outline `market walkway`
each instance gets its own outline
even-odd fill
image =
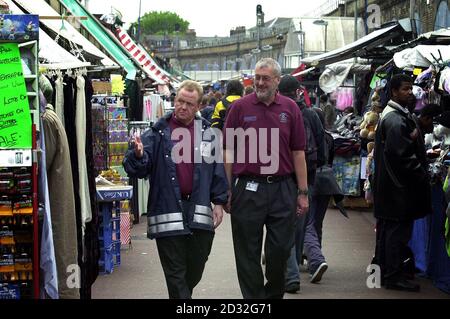
[[[418,278],[422,288],[420,293],[413,293],[393,291],[383,289],[369,289],[366,285],[367,275],[366,268],[372,257],[375,237],[374,230],[374,220],[371,212],[349,212],[350,219],[345,219],[337,210],[329,210],[325,219],[324,228],[324,253],[330,267],[319,284],[310,284],[308,273],[302,273],[301,291],[296,294],[286,294],[285,299],[330,298],[445,298],[450,299],[450,295],[444,293],[433,286],[430,280]],[[132,229],[132,250],[122,250],[121,263],[111,275],[100,275],[93,286],[92,297],[97,298],[164,299],[168,297],[162,269],[159,262],[155,241],[151,241],[146,238],[146,220],[144,216],[139,224]],[[194,291],[194,298],[238,299],[242,298],[239,288],[236,274],[229,216],[227,215],[217,232],[212,251],[202,280]]]

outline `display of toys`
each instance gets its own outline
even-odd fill
[[[378,122],[379,117],[378,113],[377,113],[373,111],[369,111],[364,115],[364,119],[360,126],[361,131],[360,132],[360,137],[366,139],[370,140],[374,140],[375,136],[375,132],[376,126]]]

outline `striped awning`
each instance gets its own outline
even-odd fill
[[[171,82],[169,76],[163,69],[159,67],[147,52],[142,48],[137,45],[131,38],[122,28],[118,27],[116,30],[117,35],[121,43],[139,65],[141,65],[144,70],[148,75],[151,78],[155,81],[160,84],[165,84]]]

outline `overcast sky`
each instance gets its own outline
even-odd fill
[[[215,0],[142,0],[141,16],[146,12],[155,11],[169,11],[177,13],[180,17],[190,22],[190,28],[196,30],[198,36],[229,36],[229,30],[238,26],[245,26],[248,28],[256,25],[256,5],[261,3],[265,18],[265,22],[277,17],[298,17],[308,12],[324,2],[323,0]],[[93,13],[105,13],[110,12],[112,6],[122,13],[124,22],[129,23],[136,21],[139,15],[139,0],[88,0],[89,10]]]

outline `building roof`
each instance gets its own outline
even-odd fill
[[[290,30],[287,36],[287,40],[285,50],[285,55],[301,55],[305,57],[313,56],[325,52],[325,47],[329,51],[342,47],[351,43],[355,40],[354,29],[354,19],[345,17],[323,17],[319,18],[313,17],[302,17],[300,18],[293,18],[291,22]],[[364,35],[363,19],[358,19],[357,34],[357,39]],[[314,24],[314,21],[323,20],[328,26]],[[299,36],[300,34],[304,34],[304,42],[303,47]]]
[[[354,57],[363,57],[373,49],[401,35],[403,35],[407,32],[402,25],[402,23],[397,23],[372,32],[356,41],[342,47],[320,55],[303,59],[301,62],[307,65],[318,66],[323,66]]]
[[[276,18],[275,18],[268,21],[266,22],[265,20],[263,28],[267,28],[270,29],[274,28],[277,29],[288,28],[293,18],[280,17]],[[259,27],[255,26],[251,28],[246,31],[253,32],[255,32],[259,29],[257,28]]]

